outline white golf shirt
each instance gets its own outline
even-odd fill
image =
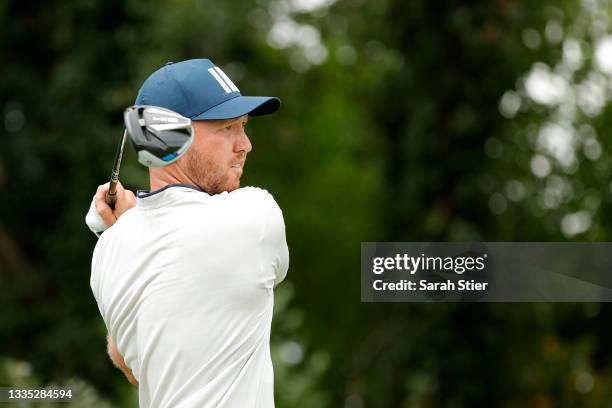
[[[271,195],[263,189],[248,187],[212,196],[189,186],[172,185],[152,193],[139,193],[136,207],[127,211],[114,225],[102,234],[94,250],[90,284],[104,321],[127,365],[139,382],[140,407],[179,407],[183,408],[224,407],[273,407],[273,369],[270,356],[269,341],[273,308],[273,289],[285,276],[288,266],[288,253],[282,212]]]

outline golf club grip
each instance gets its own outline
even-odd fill
[[[106,201],[109,206],[113,209],[115,204],[117,200],[117,185],[119,177],[119,168],[115,167],[112,172],[110,181],[109,185],[109,189],[106,195]],[[122,159],[119,157],[119,161]]]
[[[111,194],[110,190],[108,191],[106,195],[106,202],[113,210],[117,199],[117,195],[115,190],[115,192]]]
[[[109,189],[106,195],[106,201],[109,206],[113,209],[115,204],[117,200],[117,185],[119,178],[120,167],[126,138],[127,138],[127,131],[125,130],[121,137],[115,158],[109,184]]]

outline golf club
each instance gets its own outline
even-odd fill
[[[117,198],[116,190],[126,138],[128,139],[136,152],[139,162],[148,167],[162,167],[177,161],[189,148],[193,140],[193,128],[190,119],[170,110],[154,106],[137,105],[127,108],[124,112],[124,121],[126,129],[119,143],[111,174],[109,190],[106,197],[106,201],[113,209]]]
[[[116,191],[117,185],[119,178],[120,167],[122,159],[125,142],[127,136],[127,132],[128,131],[124,130],[117,149],[115,156],[113,167],[111,173],[109,186],[109,190],[106,195],[106,201],[109,206],[113,209],[117,198]]]

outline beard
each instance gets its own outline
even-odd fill
[[[212,158],[205,155],[197,154],[187,154],[185,158],[185,165],[187,173],[197,185],[202,190],[211,195],[218,194],[226,191],[230,192],[240,187],[240,178],[234,178],[229,175],[228,168],[222,166],[215,162]]]

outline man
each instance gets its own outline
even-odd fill
[[[281,104],[276,97],[243,97],[231,80],[209,60],[200,59],[168,64],[154,73],[144,82],[136,100],[136,105],[152,105],[167,108],[192,119],[195,136],[189,151],[175,163],[163,168],[149,168],[151,192],[138,191],[137,197],[119,185],[117,204],[113,210],[103,201],[109,184],[99,187],[92,206],[108,228],[100,237],[93,254],[91,286],[108,331],[109,355],[130,381],[138,385],[140,407],[273,407],[273,370],[270,357],[269,340],[273,306],[273,289],[285,276],[288,266],[288,253],[281,210],[268,192],[254,187],[239,188],[246,157],[253,147],[244,129],[249,117],[273,113]]]

